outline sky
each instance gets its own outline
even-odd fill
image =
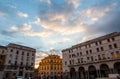
[[[37,52],[36,55],[36,67],[37,67],[41,59],[48,55],[49,54],[57,54],[61,56],[61,50],[65,49],[82,42],[113,32],[120,32],[120,0],[0,0],[0,45],[4,46],[10,43],[14,43],[31,47],[35,48]]]

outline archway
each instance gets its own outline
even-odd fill
[[[84,67],[79,67],[78,71],[79,75],[78,74],[79,79],[85,79],[85,71]]]
[[[76,73],[75,68],[70,68],[70,79],[76,79]]]
[[[107,64],[101,64],[100,67],[101,76],[104,77],[108,77],[109,72],[109,68]]]
[[[115,68],[116,73],[120,74],[120,62],[116,62],[114,65],[114,70]]]
[[[95,66],[91,65],[91,67],[90,65],[88,69],[89,73],[89,79],[95,79],[97,76],[96,70]]]

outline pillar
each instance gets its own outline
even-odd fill
[[[97,73],[97,77],[100,78],[101,78],[101,74],[100,70],[97,70],[96,73]]]
[[[89,71],[86,71],[85,74],[85,79],[89,79]]]

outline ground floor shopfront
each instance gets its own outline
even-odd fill
[[[92,79],[101,78],[105,78],[109,77],[110,74],[120,74],[120,60],[115,61],[103,62],[95,63],[80,65],[74,65],[69,67],[69,71],[67,71],[63,74],[66,74],[64,75],[64,79]]]
[[[25,78],[33,77],[34,72],[33,74],[33,72],[21,71],[4,71],[4,75],[3,78],[6,79],[16,79],[17,76],[21,76]]]

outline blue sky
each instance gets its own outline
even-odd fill
[[[37,52],[36,57],[36,64],[38,64],[38,61],[42,58],[51,53],[50,50],[56,50],[54,53],[61,55],[60,51],[63,49],[70,47],[78,43],[86,41],[86,40],[95,38],[99,36],[113,32],[119,32],[120,30],[120,0],[0,0],[0,45],[7,45],[7,44],[12,42],[13,43],[19,44],[36,48]]]

